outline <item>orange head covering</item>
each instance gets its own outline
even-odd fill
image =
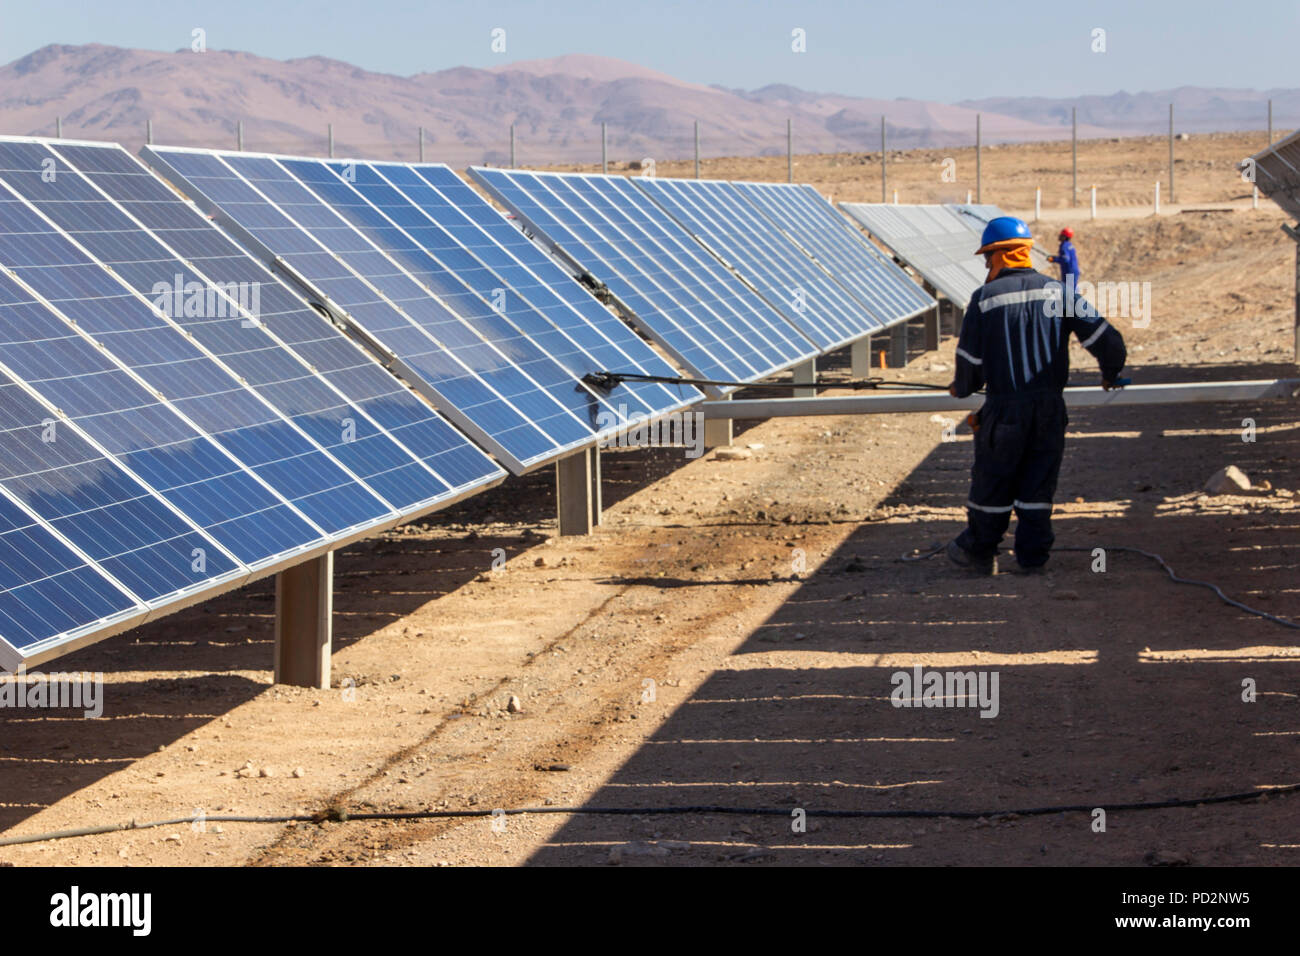
[[[988,244],[977,250],[978,254],[992,253],[989,272],[985,281],[992,281],[1005,268],[1032,268],[1032,260],[1029,252],[1033,245],[1033,238],[1012,238]]]

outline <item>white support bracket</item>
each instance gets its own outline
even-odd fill
[[[559,531],[560,536],[588,535],[600,521],[600,476],[599,449],[591,447],[556,461],[556,490]]]
[[[815,386],[817,378],[817,370],[816,357],[809,359],[805,362],[792,368],[793,382],[798,385],[804,385]],[[792,396],[797,397],[815,397],[817,393],[815,387],[797,388],[792,390]]]
[[[888,363],[890,368],[901,369],[907,365],[908,357],[908,321],[901,321],[889,329],[889,352]]]
[[[328,690],[331,681],[333,551],[288,568],[276,574],[276,607],[274,683]]]
[[[868,335],[852,342],[850,348],[851,377],[856,380],[868,379],[871,375],[872,367],[872,337]]]
[[[704,426],[704,446],[706,450],[719,447],[726,447],[731,445],[734,437],[732,418],[720,411],[711,417],[706,415]],[[732,403],[729,397],[713,403],[723,410]]]

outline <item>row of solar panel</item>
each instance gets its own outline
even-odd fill
[[[986,280],[987,268],[974,252],[987,221],[1005,214],[996,206],[985,204],[876,204],[843,202],[839,205],[858,224],[901,260],[910,266],[937,290],[964,310],[973,293]],[[1047,261],[1039,250],[1034,250],[1035,265],[1040,269],[1047,267]]]
[[[566,271],[445,166],[333,161],[171,149],[147,150],[146,159],[214,213],[263,265],[117,145],[6,139],[0,142],[0,487],[0,665],[9,666],[146,619],[164,606],[198,599],[501,481],[503,470],[301,299],[301,293],[353,332],[463,431],[517,473],[592,444],[639,420],[670,413],[702,397],[690,386],[638,382],[596,392],[582,378],[599,369],[672,377],[676,370],[576,282],[572,272],[596,279],[622,300],[643,332],[692,374],[754,381],[930,306],[930,300],[810,189],[717,183],[637,183],[614,177],[549,177],[529,211],[555,225],[545,239],[575,265]]]

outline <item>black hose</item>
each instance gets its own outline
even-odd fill
[[[549,814],[643,816],[689,815],[792,816],[792,808],[698,805],[694,806],[621,807],[531,807],[508,809],[351,812],[336,807],[316,814],[268,816],[216,815],[203,817],[203,823],[258,823],[263,824],[417,820],[483,818],[495,816],[538,815]],[[1300,783],[1272,788],[1196,798],[1174,798],[1158,801],[1115,803],[1096,802],[998,810],[900,810],[804,809],[806,817],[856,819],[1001,819],[1079,812],[1089,813],[1099,808],[1112,812],[1160,810],[1239,802],[1300,792]],[[193,824],[193,817],[126,823],[1,838],[0,847],[117,832]]]

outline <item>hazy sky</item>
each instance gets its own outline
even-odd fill
[[[806,0],[799,2],[720,0],[578,0],[438,2],[356,0],[310,3],[297,0],[0,0],[0,62],[9,62],[47,43],[96,43],[159,50],[189,47],[192,29],[204,28],[209,48],[240,50],[279,59],[321,54],[372,70],[406,75],[460,65],[481,67],[569,53],[592,53],[638,62],[687,80],[750,89],[783,82],[811,90],[888,98],[907,97],[944,101],[999,95],[1059,96],[1164,89],[1185,85],[1266,88],[1300,85],[1294,65],[1300,32],[1300,1],[1271,0],[1232,4],[1220,0],[984,3],[977,2]],[[506,52],[491,51],[492,29],[505,29]],[[791,52],[792,30],[806,32],[806,53]],[[1106,52],[1092,52],[1095,28],[1105,29]]]

